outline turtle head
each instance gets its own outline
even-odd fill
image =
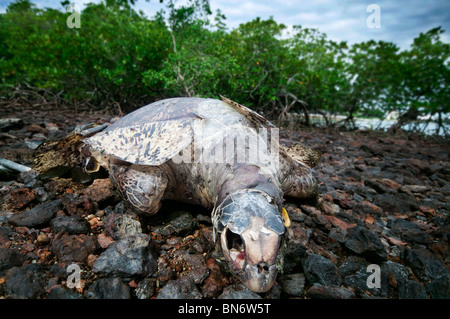
[[[278,254],[280,251],[285,229],[279,210],[271,198],[265,193],[253,191],[242,191],[227,197],[215,211],[215,224],[220,235],[220,242],[225,259],[232,270],[246,286],[255,292],[266,292],[271,288],[275,281],[277,273],[276,263]]]

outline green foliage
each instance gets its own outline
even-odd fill
[[[293,112],[303,112],[307,125],[310,112],[320,113],[328,120],[331,114],[345,114],[350,123],[354,116],[382,117],[392,110],[406,115],[402,119],[413,119],[421,114],[444,114],[449,112],[449,77],[450,45],[441,41],[442,28],[435,28],[416,37],[409,50],[401,51],[394,43],[369,41],[348,46],[346,42],[336,43],[318,30],[296,26],[291,30],[273,20],[254,19],[232,30],[227,30],[224,15],[218,10],[213,19],[208,0],[164,1],[165,9],[150,18],[134,11],[127,0],[106,0],[98,4],[89,4],[81,13],[81,28],[68,28],[66,22],[71,13],[50,9],[39,9],[28,0],[17,0],[9,5],[5,13],[0,15],[0,67],[2,95],[7,97],[19,85],[26,84],[52,92],[68,101],[89,101],[94,105],[103,106],[116,103],[130,110],[158,98],[181,96],[217,97],[223,95],[274,117],[284,118]]]

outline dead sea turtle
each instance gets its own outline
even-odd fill
[[[212,216],[215,240],[219,240],[224,256],[232,270],[245,285],[255,292],[269,291],[275,281],[277,256],[281,249],[285,227],[289,222],[286,211],[282,207],[283,195],[298,197],[309,197],[317,193],[317,185],[310,171],[320,158],[319,153],[300,145],[285,149],[278,142],[278,130],[268,121],[258,114],[245,107],[225,98],[221,100],[197,98],[173,98],[156,102],[136,110],[111,125],[102,132],[85,139],[81,153],[86,157],[84,167],[88,173],[96,171],[102,166],[108,170],[110,177],[122,196],[134,209],[144,214],[154,214],[160,209],[162,199],[172,199],[202,205],[212,210]]]

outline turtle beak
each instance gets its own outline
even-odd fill
[[[249,227],[243,231],[240,235],[232,232],[227,226],[221,234],[221,244],[224,256],[232,270],[247,287],[255,292],[261,293],[270,290],[275,281],[277,273],[276,265],[278,252],[279,252],[282,239],[282,236],[264,226],[264,220],[260,217],[252,216]]]

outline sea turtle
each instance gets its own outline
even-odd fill
[[[288,216],[282,205],[284,195],[296,197],[307,197],[316,195],[317,185],[310,170],[319,160],[320,154],[299,144],[287,149],[278,143],[278,129],[259,114],[222,96],[222,100],[198,98],[174,98],[162,100],[143,107],[125,116],[94,136],[85,139],[81,152],[85,158],[84,169],[89,173],[97,171],[101,166],[107,169],[110,177],[124,199],[137,211],[143,214],[154,214],[160,209],[162,199],[173,199],[201,205],[212,210],[214,240],[220,243],[225,259],[234,273],[247,287],[256,292],[267,292],[275,282],[277,256],[281,249],[285,226],[289,224]]]

